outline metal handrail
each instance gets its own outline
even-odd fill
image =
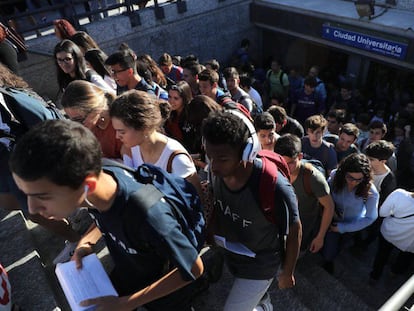
[[[387,301],[379,310],[380,311],[394,311],[399,310],[413,294],[414,292],[414,275],[402,285]]]

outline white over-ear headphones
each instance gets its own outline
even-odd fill
[[[242,161],[249,162],[253,162],[253,161],[256,157],[258,153],[261,149],[261,145],[258,138],[256,131],[252,122],[240,111],[236,109],[226,109],[225,112],[228,112],[241,118],[244,123],[247,127],[249,131],[249,137],[247,140],[246,145],[243,150],[242,157]]]

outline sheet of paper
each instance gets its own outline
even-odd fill
[[[94,310],[94,307],[83,307],[79,306],[80,302],[86,299],[112,295],[113,296],[118,296],[108,276],[96,254],[92,254],[83,258],[83,266],[81,270],[76,269],[75,262],[71,261],[59,264],[56,267],[55,272],[67,299],[73,311],[77,311]]]
[[[225,239],[225,237],[214,235],[215,241],[217,245],[237,254],[246,256],[254,258],[256,257],[256,253],[255,253],[241,243],[235,242],[230,242]]]

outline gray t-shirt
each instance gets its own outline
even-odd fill
[[[319,231],[322,210],[318,203],[318,198],[328,195],[330,192],[329,186],[323,174],[315,168],[309,163],[305,165],[311,169],[311,174],[309,174],[309,183],[312,194],[310,196],[305,190],[305,169],[303,162],[300,167],[300,171],[296,179],[293,183],[298,201],[299,213],[302,224],[302,240],[301,249],[307,249],[313,239]]]
[[[269,279],[275,276],[277,272],[280,260],[279,255],[279,240],[278,236],[279,230],[277,226],[266,219],[263,212],[258,204],[259,194],[258,186],[260,181],[261,168],[261,164],[257,159],[251,176],[243,188],[237,191],[232,191],[227,187],[222,179],[213,177],[212,181],[215,204],[214,234],[223,237],[230,242],[242,244],[256,254],[255,258],[237,254],[228,250],[224,249],[226,262],[231,273],[237,277],[251,279]],[[277,190],[273,193],[269,190],[269,195],[275,195],[277,192],[278,199],[275,198],[275,208],[281,208],[277,205],[282,201],[286,204],[289,210],[289,223],[291,224],[298,219],[297,200],[293,188],[284,176],[278,173],[278,178],[276,186]]]

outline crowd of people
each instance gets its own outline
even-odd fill
[[[2,106],[0,118],[2,158],[1,187],[2,208],[21,209],[30,217],[69,241],[54,263],[75,259],[80,267],[82,257],[92,252],[92,246],[103,235],[115,262],[115,273],[110,275],[121,297],[97,298],[84,303],[101,305],[103,310],[129,310],[144,305],[150,310],[191,310],[191,295],[200,278],[209,268],[179,229],[170,213],[159,211],[158,220],[165,228],[163,235],[145,232],[139,237],[146,246],[137,252],[123,234],[120,214],[132,191],[141,185],[121,168],[102,167],[101,157],[114,159],[133,169],[145,163],[152,164],[188,181],[198,193],[206,208],[207,240],[216,257],[223,258],[235,279],[223,310],[273,310],[267,289],[276,278],[280,289],[295,286],[294,272],[296,260],[311,253],[321,254],[325,271],[335,274],[335,260],[344,246],[349,245],[362,251],[378,239],[378,249],[370,276],[372,283],[379,279],[393,249],[400,252],[391,270],[401,274],[412,262],[414,249],[413,204],[414,140],[410,129],[414,122],[414,97],[408,97],[399,110],[391,113],[378,97],[374,103],[357,96],[351,82],[345,79],[339,80],[337,90],[328,87],[321,78],[319,66],[312,66],[304,78],[296,68],[285,72],[279,60],[273,59],[267,71],[255,69],[248,54],[249,40],[243,40],[230,65],[222,70],[215,58],[202,63],[195,55],[183,57],[163,53],[156,61],[148,54],[138,55],[124,43],[109,57],[88,34],[80,31],[71,33],[57,30],[61,40],[54,49],[57,83],[62,94],[60,103],[68,120],[43,121],[15,144],[7,134],[13,130]],[[262,174],[278,180],[274,189],[267,189],[267,196],[273,197],[271,209],[278,218],[273,224],[262,211],[261,185]],[[95,222],[86,232],[74,232],[67,219],[81,206],[86,206]],[[29,91],[29,86],[19,77],[0,64],[2,86]],[[268,159],[278,154],[281,158],[277,165],[287,165],[289,174],[266,169]],[[285,234],[284,242],[277,238]],[[10,170],[6,165],[10,157]]]

